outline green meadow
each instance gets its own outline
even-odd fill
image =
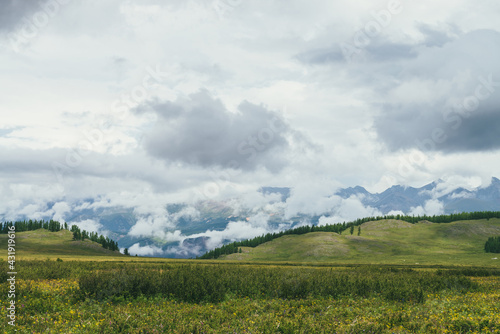
[[[396,220],[371,221],[361,225],[360,236],[357,227],[353,233],[313,232],[301,235],[286,235],[253,248],[243,247],[242,252],[224,256],[216,260],[180,260],[126,256],[105,249],[93,241],[74,241],[70,231],[50,232],[44,229],[16,233],[16,314],[15,327],[8,323],[9,290],[7,252],[7,235],[0,235],[0,247],[6,250],[2,253],[0,293],[1,313],[0,331],[6,333],[500,333],[500,267],[496,254],[484,252],[484,244],[488,237],[500,235],[500,218],[487,220],[465,221],[438,224],[426,222],[413,224]]]
[[[106,258],[125,257],[120,254],[103,248],[100,244],[89,240],[81,241],[75,241],[71,232],[63,229],[57,232],[51,232],[45,229],[40,229],[32,231],[20,232],[16,233],[16,256],[20,259],[54,259],[58,258],[65,259],[83,259],[90,258],[97,259]],[[2,252],[2,258],[6,259],[7,253],[7,246],[8,234],[0,234],[0,249],[5,249],[5,252]]]
[[[500,235],[500,218],[463,221],[439,224],[424,222],[413,224],[396,220],[385,220],[368,222],[361,225],[361,232],[358,237],[358,228],[354,229],[353,236],[347,230],[340,234],[329,232],[313,232],[302,235],[287,235],[253,248],[249,247],[242,247],[242,253],[238,253],[222,256],[221,259],[243,261],[284,261],[288,262],[325,263],[385,264],[404,265],[454,265],[500,266],[500,257],[495,254],[484,252],[484,245],[489,236]]]

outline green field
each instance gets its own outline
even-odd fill
[[[53,259],[57,258],[66,259],[83,259],[87,258],[91,259],[107,259],[117,257],[122,258],[125,257],[118,252],[113,252],[104,248],[99,244],[89,240],[81,241],[76,241],[72,240],[73,237],[71,232],[67,230],[62,230],[57,232],[53,232],[43,229],[32,231],[20,232],[16,233],[16,257],[22,259],[44,259],[49,258]],[[8,238],[7,234],[0,234],[0,249],[7,250],[7,242]],[[1,253],[1,258],[6,259],[7,255],[7,251]]]
[[[352,235],[346,230],[341,235],[331,232],[314,232],[303,235],[288,235],[263,244],[254,248],[242,247],[242,253],[236,253],[221,257],[221,259],[237,261],[271,261],[335,263],[378,264],[413,265],[465,265],[500,266],[500,257],[493,254],[484,252],[484,245],[488,237],[500,235],[500,219],[495,218],[488,220],[482,220],[460,221],[440,224],[424,222],[413,224],[396,220],[385,220],[368,222],[361,225],[361,235],[357,236],[357,227]]]
[[[166,261],[157,262],[87,261],[46,261],[22,261],[17,266],[18,276],[16,282],[16,322],[14,328],[7,323],[7,295],[9,287],[7,283],[0,284],[0,293],[2,305],[0,331],[7,333],[43,333],[473,333],[500,333],[500,270],[475,268],[417,269],[382,266],[316,267],[276,265],[201,264],[195,261],[189,265]],[[2,273],[8,271],[3,260]]]
[[[73,241],[70,231],[50,232],[43,230],[16,233],[16,327],[8,325],[8,296],[7,235],[0,235],[0,247],[6,249],[0,261],[0,294],[1,312],[0,333],[19,333],[500,333],[500,266],[496,254],[484,253],[484,244],[488,237],[500,234],[500,218],[442,224],[425,223],[411,224],[394,220],[368,222],[361,225],[361,235],[345,233],[315,232],[302,235],[288,235],[216,260],[179,260],[125,256],[105,249],[91,241]]]

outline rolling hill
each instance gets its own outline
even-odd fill
[[[57,232],[51,232],[45,229],[39,229],[33,231],[17,232],[15,240],[16,259],[42,259],[58,257],[62,259],[101,258],[111,259],[117,257],[124,258],[125,256],[116,251],[114,252],[104,248],[99,244],[90,240],[80,241],[74,241],[72,232],[65,230],[61,230]],[[7,246],[8,234],[0,234],[0,248],[5,250],[2,254],[2,258],[7,258]]]
[[[484,253],[484,244],[488,237],[500,235],[500,218],[460,221],[438,224],[424,221],[414,224],[399,220],[391,219],[367,222],[361,225],[361,235],[357,235],[357,227],[352,236],[347,229],[341,235],[333,232],[313,232],[301,235],[286,235],[254,247],[242,247],[242,252],[223,256],[218,259],[223,262],[231,261],[244,262],[301,262],[309,264],[383,264],[406,265],[471,265],[500,267],[500,254]],[[56,232],[40,229],[39,230],[16,233],[16,259],[50,259],[60,258],[66,260],[124,260],[133,258],[103,248],[98,244],[89,240],[81,241],[73,241],[71,232],[66,230]],[[0,248],[7,250],[7,235],[0,234]],[[7,251],[1,257],[6,259]]]
[[[398,220],[384,220],[367,222],[361,225],[361,233],[358,237],[356,228],[352,236],[347,230],[340,235],[333,232],[313,232],[302,235],[287,235],[265,243],[254,248],[248,247],[242,247],[242,253],[237,253],[224,256],[220,259],[242,261],[282,261],[315,263],[313,262],[350,263],[428,265],[467,265],[500,266],[500,254],[484,253],[484,244],[489,236],[500,236],[500,218],[479,220],[461,221],[438,224],[424,221],[414,224]]]
[[[307,205],[302,201],[300,192],[293,188],[262,186],[248,198],[260,198],[259,204],[246,205],[255,201],[242,201],[237,197],[219,201],[211,199],[201,200],[195,203],[173,202],[166,203],[158,217],[152,213],[138,214],[134,207],[117,206],[109,204],[101,205],[99,198],[86,198],[73,203],[65,203],[72,209],[63,216],[66,222],[77,225],[81,228],[107,235],[118,243],[121,248],[144,249],[137,254],[152,254],[157,257],[182,258],[190,258],[200,256],[213,248],[214,239],[221,239],[224,244],[252,237],[252,233],[233,235],[232,229],[236,223],[243,225],[252,225],[246,231],[264,228],[268,232],[294,228],[305,224],[318,225],[321,219],[339,222],[360,218],[364,215],[409,214],[447,214],[480,211],[500,211],[500,179],[493,177],[488,185],[475,188],[456,186],[450,187],[446,182],[439,180],[417,188],[399,185],[395,185],[379,193],[372,193],[361,186],[333,189],[320,198],[325,204],[317,208]],[[154,233],[137,233],[137,227],[156,218],[165,223]],[[32,218],[21,214],[15,217],[8,217],[0,215],[0,221],[19,220],[28,220]],[[49,202],[43,212],[54,212],[56,205],[63,203]],[[53,214],[45,215],[37,212],[37,217],[49,220],[54,218]],[[358,209],[343,211],[346,206],[354,203]],[[436,205],[439,210],[425,209],[430,202],[433,209]],[[178,237],[164,237],[171,234]]]

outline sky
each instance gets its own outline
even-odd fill
[[[3,0],[0,17],[0,219],[15,219],[22,215],[63,219],[85,199],[96,199],[95,207],[118,206],[133,208],[144,229],[157,229],[174,236],[176,228],[164,206],[168,203],[239,199],[238,206],[263,207],[271,200],[256,191],[263,186],[292,187],[292,196],[284,209],[290,215],[302,211],[315,212],[334,205],[342,212],[370,213],[370,208],[357,208],[358,203],[342,203],[329,197],[337,188],[360,185],[375,193],[396,184],[419,187],[439,179],[452,185],[470,188],[488,185],[492,176],[499,176],[500,154],[500,61],[500,3],[496,1],[389,1],[199,0],[139,1],[55,0],[37,1]]]

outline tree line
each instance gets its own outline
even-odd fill
[[[500,253],[500,236],[496,237],[489,237],[485,244],[485,251],[489,253]]]
[[[435,215],[431,216],[425,215],[419,216],[411,215],[389,215],[361,218],[354,221],[332,224],[322,225],[324,226],[307,225],[275,233],[270,233],[250,239],[240,241],[236,241],[208,251],[197,259],[215,259],[223,255],[227,255],[240,252],[240,247],[255,247],[266,242],[276,239],[285,235],[300,235],[312,232],[333,232],[341,234],[345,231],[349,229],[351,236],[354,232],[354,228],[358,226],[358,235],[362,234],[359,226],[365,222],[391,219],[402,220],[414,224],[423,221],[428,221],[434,223],[448,223],[461,220],[472,220],[496,218],[500,218],[500,211],[481,211],[479,212],[467,212],[444,215]]]
[[[18,232],[31,231],[43,228],[52,232],[56,232],[64,229],[68,229],[67,223],[61,224],[60,222],[52,220],[48,221],[40,220],[27,220],[29,221],[23,220],[25,221],[7,222],[3,222],[5,223],[0,222],[0,234],[7,234],[10,226],[15,226],[15,231]]]
[[[78,240],[83,241],[86,239],[96,242],[102,245],[103,248],[108,249],[112,251],[119,251],[118,242],[114,241],[108,237],[104,237],[103,235],[99,235],[95,232],[90,232],[90,233],[85,230],[81,230],[78,226],[72,224],[71,228],[71,232],[73,232],[73,240]]]
[[[12,222],[0,222],[0,234],[7,234],[10,226],[15,226],[15,231],[17,232],[32,231],[40,229],[44,229],[54,233],[64,229],[68,230],[69,228],[66,222],[63,224],[57,221],[52,220],[48,221],[42,220],[31,220],[25,221],[27,220]],[[73,240],[82,240],[88,239],[101,244],[103,248],[113,251],[119,251],[118,243],[108,237],[104,237],[103,235],[99,235],[95,232],[88,232],[85,230],[81,230],[77,225],[72,225],[70,231],[73,232]]]

